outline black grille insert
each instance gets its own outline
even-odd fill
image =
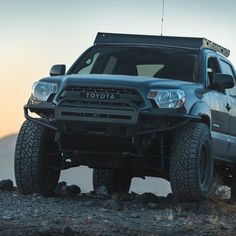
[[[121,109],[126,109],[138,107],[138,108],[144,106],[144,101],[137,89],[129,88],[121,88],[101,87],[95,86],[91,87],[85,86],[72,86],[70,85],[65,88],[61,94],[59,100],[59,104],[63,106],[80,106],[97,107]]]

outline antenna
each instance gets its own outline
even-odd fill
[[[161,23],[161,37],[163,34],[163,29],[164,15],[164,1],[166,0],[163,0],[162,3],[162,10]]]

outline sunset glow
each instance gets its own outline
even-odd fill
[[[24,119],[23,112],[23,105],[26,104],[31,92],[32,83],[47,75],[52,64],[64,63],[69,67],[82,52],[92,45],[97,32],[114,32],[143,34],[160,35],[162,0],[149,0],[145,1],[133,0],[126,1],[96,0],[91,1],[73,0],[64,1],[60,0],[11,0],[7,1],[0,1],[0,83],[1,81],[0,104],[1,109],[0,116],[0,138],[11,133],[17,133]],[[194,0],[165,0],[165,7],[163,35],[191,36],[204,37],[223,45],[231,50],[230,60],[236,65],[236,48],[235,39],[236,1]]]

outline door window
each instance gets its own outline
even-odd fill
[[[208,60],[207,67],[207,71],[209,83],[211,86],[213,79],[213,77],[215,73],[220,73],[220,71],[218,63],[216,58],[212,57],[211,56]]]
[[[222,60],[220,61],[222,73],[232,75],[235,80],[235,75],[233,70],[230,64]],[[236,86],[232,87],[234,88],[227,89],[228,93],[232,96],[236,97]]]

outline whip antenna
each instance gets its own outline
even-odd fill
[[[162,10],[161,23],[161,37],[163,34],[163,29],[164,15],[164,0],[163,0],[162,5]]]

